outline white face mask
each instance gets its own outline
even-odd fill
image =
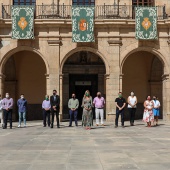
[[[9,95],[6,95],[6,98],[9,98]]]
[[[21,96],[21,99],[24,99],[24,96]]]

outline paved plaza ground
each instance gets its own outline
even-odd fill
[[[17,128],[17,122],[13,124],[13,129],[0,129],[0,170],[137,170],[170,170],[170,122],[161,121],[160,126],[156,127],[147,128],[142,121],[136,121],[135,126],[131,127],[129,126],[129,122],[125,122],[125,128],[119,127],[115,130],[113,123],[106,123],[106,127],[98,126],[99,127],[94,126],[91,130],[84,130],[80,125],[77,127],[68,127],[68,122],[61,122],[61,127],[59,130],[56,126],[52,129],[48,127],[42,127],[42,122],[38,121],[34,121],[32,122],[27,122],[27,128]]]

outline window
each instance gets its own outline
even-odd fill
[[[13,3],[15,5],[35,5],[36,4],[36,0],[14,0]]]
[[[132,0],[133,7],[134,6],[154,6],[154,0]]]
[[[95,0],[73,0],[72,3],[74,5],[95,5]]]

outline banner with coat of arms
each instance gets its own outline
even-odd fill
[[[94,42],[94,6],[73,6],[72,9],[72,41],[75,42]]]
[[[136,24],[136,39],[149,40],[153,39],[157,39],[157,7],[137,7],[135,8]]]
[[[20,4],[19,6],[15,5],[11,7],[12,13],[12,39],[34,39],[34,9],[35,7],[31,5],[27,6],[28,5],[21,6]]]

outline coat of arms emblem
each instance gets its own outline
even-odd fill
[[[19,21],[18,22],[18,26],[23,30],[27,27],[28,23],[29,22],[27,22],[25,17],[21,17]]]
[[[150,21],[149,22],[149,18],[146,17],[146,19],[145,17],[142,23],[143,28],[146,30],[148,30],[151,26],[152,25]]]
[[[81,31],[85,31],[88,30],[88,23],[85,19],[81,19],[79,23],[79,28]]]

